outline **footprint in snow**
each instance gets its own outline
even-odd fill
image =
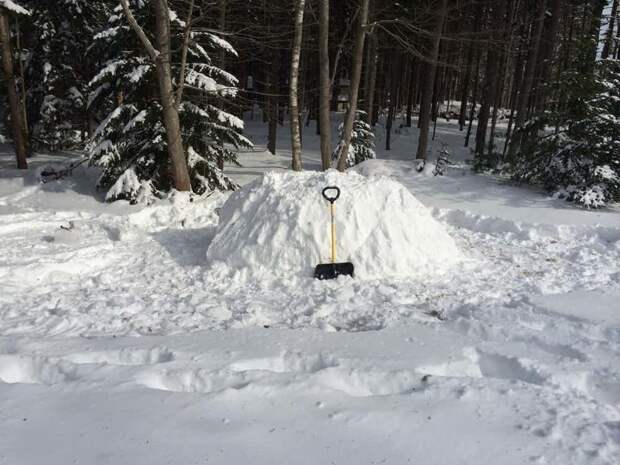
[[[76,364],[98,364],[121,365],[151,365],[173,361],[175,357],[173,352],[165,347],[156,347],[148,349],[134,348],[129,348],[118,350],[83,352],[71,354],[63,357],[63,359]]]

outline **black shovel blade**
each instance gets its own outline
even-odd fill
[[[343,263],[338,263],[320,264],[316,266],[314,276],[317,279],[321,280],[334,279],[342,275],[354,277],[354,265],[348,261]]]

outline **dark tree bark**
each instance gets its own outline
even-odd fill
[[[432,34],[432,45],[424,83],[422,93],[422,98],[420,106],[420,131],[417,150],[416,159],[425,160],[427,156],[428,140],[431,115],[431,102],[435,80],[440,44],[445,17],[447,12],[448,0],[440,0],[440,9],[437,15]]]
[[[527,111],[534,83],[534,78],[545,18],[546,6],[546,1],[541,0],[538,5],[534,22],[532,35],[524,77],[522,81],[517,101],[516,112],[516,117],[514,131],[510,145],[508,154],[509,160],[514,161],[517,152],[521,147],[523,139],[523,127],[526,121],[527,115]]]
[[[414,101],[416,93],[417,75],[418,67],[415,61],[412,59],[409,71],[409,79],[407,83],[406,115],[405,120],[405,126],[410,128],[412,125],[412,118]]]
[[[618,8],[619,0],[613,0],[610,16],[608,27],[605,38],[604,44],[601,55],[601,59],[608,59],[612,48],[613,35],[618,12]]]
[[[219,30],[223,32],[226,28],[226,20],[227,6],[228,0],[218,0],[218,7],[219,11],[218,26]],[[224,50],[221,50],[219,58],[219,65],[221,69],[225,69],[226,63],[226,54]],[[220,170],[224,170],[224,159],[222,155],[218,155],[217,165]],[[222,108],[224,104],[223,99],[220,101],[220,105]],[[193,1],[195,0],[190,0],[192,9],[193,9]],[[191,19],[191,12],[190,17]]]
[[[546,103],[547,95],[547,82],[551,73],[551,64],[556,46],[556,39],[560,24],[564,0],[551,0],[550,9],[550,15],[546,21],[541,42],[541,48],[539,56],[539,60],[540,76],[536,88],[536,112],[543,112]]]
[[[376,93],[377,69],[377,41],[376,32],[371,32],[368,37],[368,43],[369,49],[368,54],[369,60],[367,64],[369,70],[369,74],[366,92],[366,104],[367,120],[370,125],[374,126],[376,119],[375,109],[376,101],[375,97]]]
[[[390,89],[388,113],[386,124],[386,136],[385,147],[386,151],[391,151],[391,136],[393,123],[398,102],[399,95],[400,73],[401,66],[398,64],[402,58],[397,54],[393,54],[393,60],[391,60],[392,64],[390,68]]]
[[[155,63],[164,125],[166,132],[167,147],[171,165],[172,176],[175,189],[179,191],[191,191],[191,183],[186,159],[182,143],[181,128],[176,100],[172,82],[169,6],[167,0],[154,0],[155,13],[156,41],[158,49],[154,48],[144,31],[137,23],[129,8],[128,0],[121,0],[125,14],[132,28]]]
[[[14,70],[10,32],[9,14],[4,8],[0,6],[0,41],[2,48],[2,64],[3,72],[7,87],[11,118],[13,137],[15,147],[17,166],[18,169],[27,169],[26,150],[26,145],[24,137],[24,124],[22,111],[21,111]]]
[[[464,147],[468,147],[472,131],[473,121],[475,117],[476,113],[476,109],[478,93],[478,77],[480,69],[480,52],[476,52],[476,61],[475,72],[474,76],[473,89],[472,102],[470,110],[468,128],[466,134]]]
[[[16,16],[15,21],[16,51],[18,58],[17,62],[18,66],[18,71],[20,95],[20,109],[22,113],[22,120],[23,138],[26,149],[27,157],[32,155],[29,150],[30,138],[28,121],[26,103],[26,87],[25,82],[24,63],[21,42],[21,33],[19,20]],[[84,140],[84,135],[82,135],[82,139]]]
[[[343,129],[343,139],[337,167],[340,172],[346,170],[346,161],[351,141],[353,125],[356,116],[358,95],[361,77],[365,34],[366,31],[370,0],[361,0],[358,25],[356,30],[352,60],[352,66],[351,79],[349,91],[349,107],[345,119]]]
[[[281,59],[279,51],[271,50],[271,63],[269,64],[268,77],[268,96],[267,100],[268,116],[268,135],[267,150],[275,156],[277,148],[277,136],[278,124],[280,120],[280,94],[281,90],[280,81],[280,75]]]
[[[493,23],[499,22],[498,29],[492,36],[492,40],[487,53],[487,61],[485,77],[483,87],[485,91],[482,96],[476,135],[475,157],[483,157],[485,150],[486,135],[487,131],[491,105],[495,104],[499,81],[498,77],[500,56],[497,50],[503,33],[503,24],[506,11],[506,0],[497,0],[497,10],[493,9],[491,13],[493,18]]]
[[[319,11],[319,78],[320,82],[319,109],[319,125],[322,167],[323,171],[329,169],[331,165],[331,126],[330,109],[331,87],[330,71],[329,52],[329,0],[320,0]]]

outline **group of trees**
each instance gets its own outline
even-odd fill
[[[236,149],[251,145],[242,133],[244,111],[260,107],[267,129],[269,151],[276,153],[278,128],[288,119],[292,151],[291,168],[302,170],[302,126],[315,122],[320,137],[323,169],[336,165],[340,170],[373,155],[373,129],[378,123],[385,126],[385,149],[390,150],[392,132],[399,125],[420,128],[415,158],[422,170],[437,118],[455,119],[463,132],[465,146],[471,146],[475,170],[503,170],[519,180],[541,184],[587,206],[596,207],[620,198],[620,113],[618,0],[340,0],[101,0],[0,0],[5,87],[13,125],[22,127],[13,138],[19,153],[20,135],[25,151],[40,147],[52,150],[81,144],[88,148],[92,163],[104,169],[99,185],[108,190],[108,199],[148,197],[173,188],[198,191],[235,188],[222,172],[224,163],[236,163]],[[331,134],[333,110],[346,112],[338,134]]]

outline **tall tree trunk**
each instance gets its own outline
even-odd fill
[[[500,56],[496,49],[500,45],[496,43],[503,37],[503,26],[506,9],[506,0],[497,0],[497,10],[493,9],[492,14],[495,20],[499,22],[498,31],[492,35],[493,41],[489,47],[487,55],[487,63],[485,77],[483,87],[486,91],[482,96],[477,128],[476,135],[475,156],[479,158],[484,157],[486,137],[491,105],[495,104],[496,96],[499,82],[498,77]]]
[[[469,87],[471,79],[472,66],[473,58],[473,51],[474,45],[472,40],[469,45],[467,55],[465,69],[465,75],[462,82],[460,98],[459,128],[462,131],[465,125],[467,116],[467,104],[469,91]]]
[[[179,191],[191,191],[191,185],[186,158],[184,152],[178,109],[175,103],[175,96],[172,81],[171,65],[170,30],[169,8],[166,0],[155,0],[156,32],[157,44],[159,51],[156,61],[156,67],[165,129],[169,156],[172,164],[172,175],[175,189]]]
[[[369,68],[369,76],[366,93],[366,102],[367,122],[372,126],[374,126],[376,120],[376,116],[374,112],[376,91],[377,69],[377,41],[376,32],[372,31],[368,37],[369,54],[368,55],[370,59],[367,65]]]
[[[300,126],[298,99],[298,91],[299,69],[303,29],[303,21],[305,5],[305,0],[297,0],[295,16],[295,28],[293,44],[291,55],[291,63],[289,83],[289,110],[292,153],[292,170],[297,171],[302,171],[301,149]]]
[[[420,120],[420,130],[416,158],[420,160],[426,160],[428,144],[428,140],[431,115],[431,110],[432,98],[434,86],[442,32],[447,10],[448,0],[440,0],[440,7],[433,30],[431,54],[428,58],[427,71],[423,86],[419,120]]]
[[[523,127],[526,121],[527,111],[534,82],[534,77],[544,23],[546,8],[546,0],[541,0],[538,4],[538,9],[536,13],[526,67],[524,77],[522,81],[517,101],[516,112],[516,117],[513,135],[509,148],[508,155],[510,161],[514,161],[517,152],[521,146],[523,141]]]
[[[269,93],[267,101],[268,115],[268,135],[267,150],[275,156],[277,148],[277,130],[280,117],[280,69],[280,62],[281,58],[278,50],[271,50],[271,61],[268,72],[268,91]]]
[[[268,94],[266,103],[268,126],[267,149],[271,154],[276,155],[277,145],[277,134],[278,122],[280,118],[280,75],[281,55],[279,50],[273,48],[269,48],[267,54],[267,68],[266,77]],[[271,11],[266,9],[266,1],[265,5],[267,28],[267,36],[270,37],[272,33],[272,23],[274,22]]]
[[[551,71],[551,64],[556,46],[556,38],[564,5],[562,0],[551,0],[550,11],[550,16],[545,26],[541,40],[541,48],[539,56],[540,74],[536,91],[536,112],[543,112],[545,107],[547,96],[547,83],[549,79]]]
[[[594,0],[592,7],[592,14],[590,20],[591,25],[590,34],[593,39],[591,56],[587,64],[588,67],[585,71],[593,74],[599,49],[599,41],[604,10],[608,0]]]
[[[171,58],[170,12],[167,0],[154,0],[155,13],[156,43],[158,49],[154,48],[145,32],[135,19],[129,7],[128,0],[121,0],[122,6],[129,23],[155,64],[164,124],[166,134],[167,148],[171,164],[172,177],[175,189],[179,191],[191,191],[191,183],[183,146],[181,128],[175,94],[172,83]]]
[[[410,128],[412,124],[413,105],[416,92],[416,85],[417,81],[416,76],[418,67],[415,61],[412,58],[410,68],[409,80],[410,81],[406,82],[407,87],[406,108],[406,113],[405,126]]]
[[[391,151],[391,138],[392,128],[398,102],[399,83],[401,78],[400,73],[401,66],[399,64],[402,57],[395,53],[392,56],[393,60],[391,60],[392,64],[390,67],[389,86],[390,91],[388,113],[385,130],[386,134],[385,147],[386,151]]]
[[[228,0],[218,0],[219,15],[218,20],[218,28],[220,32],[224,32],[226,28],[226,20],[227,4]],[[220,69],[224,70],[226,66],[226,53],[223,49],[219,55],[219,65]],[[223,155],[219,152],[217,159],[217,165],[220,170],[224,170],[224,159]],[[219,100],[220,108],[224,110],[224,99],[220,98]]]
[[[601,56],[602,59],[607,59],[609,56],[612,48],[612,44],[615,25],[617,18],[619,0],[613,0],[608,27]]]
[[[349,91],[349,106],[346,115],[343,128],[343,140],[337,166],[339,171],[345,171],[347,156],[351,142],[353,125],[356,116],[358,95],[361,77],[363,57],[364,42],[368,16],[370,0],[361,0],[358,26],[356,31],[352,61],[352,66],[351,79]]]
[[[331,125],[330,110],[331,88],[329,53],[329,0],[320,0],[319,23],[319,78],[320,82],[319,87],[319,125],[322,169],[325,170],[329,169],[331,165]]]
[[[19,22],[19,18],[15,17],[16,37],[16,52],[18,56],[19,83],[20,91],[20,108],[22,113],[23,135],[27,155],[32,155],[29,150],[29,130],[26,106],[26,95],[25,78],[23,56],[21,44],[21,34]]]
[[[7,87],[7,92],[9,100],[13,136],[16,154],[17,169],[27,169],[26,152],[26,146],[24,138],[24,127],[23,116],[20,107],[15,78],[12,53],[12,48],[10,36],[10,26],[8,13],[4,8],[0,6],[0,42],[2,46],[2,63],[3,71]]]
[[[478,78],[480,70],[480,51],[476,51],[476,61],[475,72],[473,82],[472,102],[470,110],[468,128],[466,134],[464,146],[468,147],[472,131],[473,121],[475,119],[476,111],[478,88]]]

